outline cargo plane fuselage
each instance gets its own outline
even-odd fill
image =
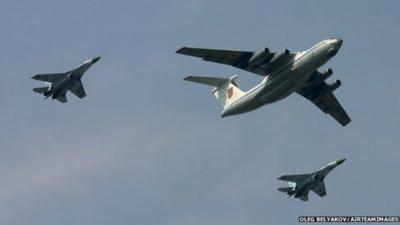
[[[273,73],[267,76],[256,86],[245,93],[235,101],[225,107],[221,115],[223,117],[239,114],[251,111],[267,104],[275,102],[284,98],[303,87],[309,79],[311,74],[328,61],[338,52],[342,44],[342,40],[337,38],[324,40],[318,43],[311,48],[305,51],[296,53],[293,57],[283,64]],[[341,85],[340,81],[338,80],[331,84],[332,91]],[[324,74],[328,76],[332,73],[331,70],[327,70]]]
[[[237,75],[228,78],[220,77],[198,76],[189,76],[183,79],[185,80],[208,85],[214,87],[212,92],[221,104],[223,108],[221,115],[223,117],[245,113],[258,108],[266,104],[272,103],[282,99],[295,92],[309,100],[325,113],[330,115],[343,126],[347,125],[351,120],[333,93],[341,84],[340,79],[328,84],[324,81],[333,73],[332,69],[328,69],[323,72],[319,72],[318,69],[336,55],[342,45],[343,41],[337,38],[329,38],[318,43],[308,50],[291,52],[286,49],[280,52],[270,52],[268,48],[264,48],[258,51],[246,51],[182,47],[177,53],[201,58],[204,60],[232,66],[264,77],[260,83],[250,90],[245,92],[239,89],[235,82]]]

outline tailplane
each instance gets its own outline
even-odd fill
[[[46,90],[47,92],[49,88],[47,87],[39,87],[37,88],[33,88],[33,91],[41,94],[46,92]]]
[[[215,96],[222,106],[224,108],[229,105],[236,101],[238,98],[242,97],[245,93],[236,86],[235,79],[239,76],[235,75],[229,78],[211,77],[189,76],[183,79],[185,80],[203,84],[215,87],[212,91],[213,95]]]
[[[292,188],[290,187],[282,187],[277,189],[282,192],[287,193],[292,191]]]
[[[52,83],[46,82],[44,83],[48,86],[42,87],[33,88],[33,91],[41,94],[45,94],[51,90],[52,88]]]
[[[282,187],[277,189],[282,192],[287,194],[288,195],[288,199],[289,198],[295,194],[294,188],[292,187]]]

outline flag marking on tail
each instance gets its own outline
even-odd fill
[[[228,90],[228,99],[230,99],[233,95],[233,87],[229,87]]]

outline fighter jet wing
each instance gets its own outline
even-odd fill
[[[325,92],[321,91],[327,89],[328,84],[326,82],[322,82],[316,85],[306,85],[302,90],[298,91],[298,95],[299,94],[312,102],[321,109],[324,113],[329,114],[343,126],[347,125],[351,120],[350,118],[339,102],[334,95],[332,91]]]
[[[56,73],[52,74],[37,74],[32,77],[32,79],[37,80],[53,83],[57,82],[63,79],[67,76],[67,73]]]
[[[73,87],[69,90],[78,97],[80,98],[84,98],[86,95],[82,82],[79,80],[75,82]]]
[[[58,96],[56,99],[59,101],[63,103],[66,103],[67,101],[66,94],[65,94]]]
[[[283,175],[277,179],[290,182],[298,183],[309,178],[312,175],[308,174],[301,174],[297,175]]]
[[[201,58],[206,61],[210,61],[214,62],[219,63],[230,65],[241,68],[241,65],[245,66],[250,58],[252,57],[253,53],[254,52],[246,51],[224,50],[215,49],[211,49],[193,48],[184,47],[175,52],[177,53],[192,56]]]
[[[324,182],[322,181],[323,182],[318,182],[317,186],[312,189],[315,193],[321,197],[323,197],[327,195],[327,194]]]
[[[307,191],[307,192],[303,194],[304,195],[297,197],[303,201],[308,201],[309,200],[309,196],[308,198],[309,191]]]

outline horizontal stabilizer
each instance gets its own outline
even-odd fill
[[[292,187],[282,187],[277,189],[282,192],[287,193],[292,190]]]
[[[229,78],[211,77],[190,76],[184,78],[184,80],[189,81],[190,81],[207,85],[215,87],[217,87],[226,83],[229,81]]]
[[[214,87],[212,91],[213,94],[218,100],[224,109],[227,105],[228,106],[245,94],[245,93],[236,86],[235,79],[239,76],[235,75],[228,78],[214,77],[192,76],[185,77],[184,80],[203,84],[208,85]]]
[[[33,91],[39,93],[46,93],[44,92],[48,91],[49,87],[40,87],[36,88],[33,88]]]

